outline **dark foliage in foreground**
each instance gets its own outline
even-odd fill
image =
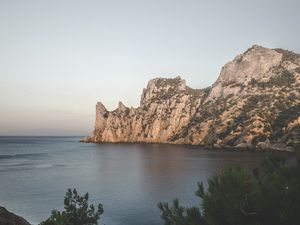
[[[171,204],[165,203],[159,203],[158,206],[161,211],[161,216],[166,225],[264,225],[296,225],[300,223],[299,213],[300,209],[300,156],[297,163],[287,165],[284,159],[270,154],[263,162],[260,168],[254,169],[252,173],[248,172],[241,166],[230,167],[215,175],[208,179],[208,187],[206,191],[202,183],[198,183],[198,189],[196,194],[201,200],[201,207],[186,208],[180,205],[177,199]]]
[[[48,219],[40,223],[40,225],[97,225],[100,218],[100,216],[103,212],[103,208],[101,204],[99,204],[97,210],[95,208],[92,204],[89,207],[88,200],[88,192],[84,196],[80,196],[75,189],[68,189],[65,196],[64,201],[64,211],[61,212],[55,209],[52,210],[51,215]]]

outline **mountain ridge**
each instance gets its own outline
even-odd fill
[[[217,80],[209,88],[199,89],[194,89],[187,86],[185,80],[178,76],[174,78],[155,78],[149,81],[146,88],[142,91],[140,106],[136,108],[130,108],[119,102],[118,108],[109,112],[102,103],[98,102],[96,106],[96,113],[95,128],[91,137],[83,138],[84,142],[137,142],[199,145],[218,148],[231,148],[291,150],[300,143],[300,55],[283,49],[270,49],[257,45],[253,46],[224,65]]]

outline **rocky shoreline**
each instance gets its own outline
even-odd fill
[[[85,143],[89,143],[110,144],[152,144],[173,145],[193,146],[197,146],[200,148],[215,150],[220,150],[241,151],[257,151],[264,152],[268,151],[281,152],[294,152],[294,148],[290,147],[291,146],[279,145],[274,144],[272,145],[264,145],[259,147],[247,146],[238,146],[220,145],[207,146],[203,145],[184,144],[180,144],[169,142],[132,142],[126,142],[122,141],[118,142],[94,142],[90,136],[87,136],[80,139],[79,142]]]

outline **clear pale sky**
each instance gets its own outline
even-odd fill
[[[93,128],[95,105],[97,101],[101,101],[110,109],[115,109],[119,100],[128,106],[138,106],[141,92],[150,78],[181,75],[192,88],[202,88],[210,85],[217,79],[221,66],[256,43],[271,48],[280,47],[300,53],[300,0],[246,0],[227,1],[151,0],[146,1],[114,0],[101,1],[81,0],[0,0],[0,135],[87,135]]]

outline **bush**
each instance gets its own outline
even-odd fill
[[[288,106],[284,106],[281,108],[283,108],[281,112],[278,114],[277,118],[274,119],[272,123],[272,129],[273,133],[271,139],[271,140],[275,140],[282,137],[284,133],[282,129],[282,127],[287,127],[288,123],[293,120],[297,118],[299,116],[300,108],[300,104],[297,104],[297,105],[286,107]]]
[[[158,206],[159,208],[162,212],[162,217],[165,221],[165,225],[199,225],[204,224],[204,222],[200,212],[199,208],[195,207],[189,208],[185,208],[179,205],[179,200],[175,199],[170,207],[168,203],[159,203]]]
[[[96,208],[92,205],[89,206],[88,201],[88,192],[83,197],[79,195],[75,189],[68,189],[65,196],[64,201],[64,208],[65,210],[61,212],[55,209],[52,210],[51,215],[48,219],[40,223],[40,225],[97,225],[101,214],[103,214],[103,208],[101,204],[98,205],[97,210],[94,209]]]
[[[278,75],[271,77],[269,81],[263,82],[256,82],[256,83],[252,81],[251,82],[252,85],[257,85],[262,88],[271,88],[275,86],[279,87],[283,87],[283,86],[287,87],[291,87],[291,85],[295,83],[295,78],[293,74],[287,70],[285,69],[283,69]]]
[[[166,225],[247,225],[294,225],[299,224],[300,198],[300,160],[295,165],[286,165],[282,158],[271,155],[264,161],[259,169],[256,169],[251,173],[239,166],[228,168],[208,179],[208,187],[205,191],[203,183],[199,183],[196,194],[201,200],[201,207],[186,208],[180,205],[176,199],[171,207],[166,203],[160,203],[159,207],[162,213],[161,216]]]

